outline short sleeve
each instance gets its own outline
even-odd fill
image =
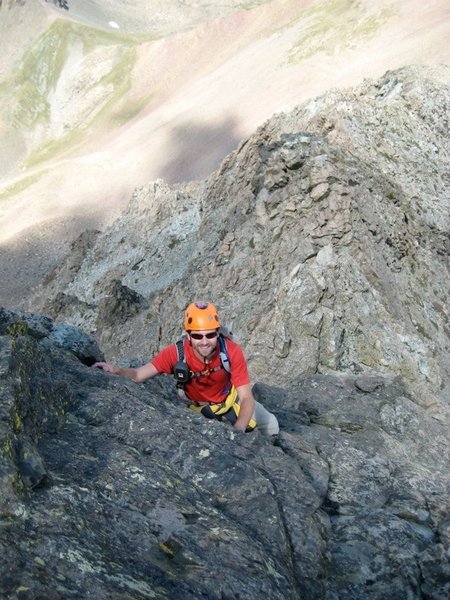
[[[171,374],[174,368],[177,361],[177,350],[175,344],[171,344],[165,348],[154,357],[151,361],[152,365],[157,369],[158,373],[164,373]]]

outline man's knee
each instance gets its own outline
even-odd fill
[[[265,433],[268,435],[277,435],[279,432],[279,424],[277,419],[274,414],[270,413],[270,417],[266,423],[264,424],[264,428],[259,428]]]
[[[277,419],[275,415],[263,407],[259,402],[255,402],[255,418],[258,429],[264,433],[268,435],[277,435],[279,432],[279,424]]]

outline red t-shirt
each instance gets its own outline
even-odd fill
[[[230,375],[222,368],[207,375],[201,375],[190,380],[184,387],[186,394],[191,401],[218,403],[223,401],[227,395],[231,386],[239,387],[250,382],[245,358],[242,349],[232,340],[226,339],[227,352],[231,367]],[[188,339],[185,339],[183,345],[185,359],[190,370],[195,373],[203,371],[207,368],[213,369],[221,365],[218,341],[212,362],[205,366],[204,362],[195,355]],[[159,373],[171,374],[178,359],[176,344],[172,344],[165,348],[152,359],[152,363]]]

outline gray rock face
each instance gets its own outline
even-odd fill
[[[81,598],[88,592],[95,598],[298,598],[336,600],[371,598],[445,600],[450,592],[448,341],[448,99],[449,69],[409,67],[347,92],[333,92],[270,120],[223,162],[221,169],[202,182],[170,188],[160,180],[136,191],[126,212],[108,231],[87,233],[74,243],[71,254],[22,306],[50,317],[0,310],[0,442],[1,594],[9,598],[30,597]],[[225,322],[247,351],[256,397],[278,416],[282,433],[273,441],[256,432],[246,435],[187,411],[176,399],[170,377],[139,385],[88,368],[102,350],[109,359],[138,365],[180,335],[182,309],[194,298],[215,301]]]
[[[56,323],[48,317],[24,312],[12,311],[0,307],[0,335],[7,335],[15,337],[23,335],[28,335],[39,341],[45,347],[57,347],[73,352],[74,355],[86,365],[91,365],[95,362],[102,360],[103,356],[95,340],[74,326],[63,323]]]
[[[189,411],[177,401],[171,378],[163,377],[141,385],[87,367],[70,349],[9,327],[7,336],[3,326],[14,315],[2,311],[0,345],[0,523],[0,596],[6,598],[153,598],[182,599],[267,598],[350,599],[371,598],[447,600],[449,591],[448,559],[450,554],[448,428],[412,399],[396,378],[328,374],[301,376],[287,388],[255,384],[254,395],[278,415],[282,431],[275,441],[257,432],[242,435],[226,425]],[[44,331],[56,326],[48,319],[33,315],[33,321]]]
[[[331,92],[300,107],[291,113],[276,115],[224,161],[220,170],[201,183],[170,188],[159,180],[135,192],[127,212],[106,232],[78,241],[86,251],[77,253],[77,247],[26,306],[79,326],[95,335],[106,354],[116,360],[136,356],[146,360],[181,331],[178,317],[188,302],[202,297],[216,302],[224,319],[247,349],[252,375],[262,382],[283,385],[295,382],[299,375],[339,372],[402,377],[415,402],[436,411],[441,400],[448,401],[449,359],[447,299],[449,290],[447,265],[449,220],[448,165],[449,67],[411,67],[391,72],[354,90]],[[125,318],[106,309],[113,281],[137,296]]]

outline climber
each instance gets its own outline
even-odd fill
[[[206,417],[229,421],[239,431],[251,431],[256,427],[268,435],[276,435],[279,431],[278,421],[275,416],[254,400],[246,363],[243,352],[239,345],[233,341],[228,333],[224,333],[215,306],[207,302],[199,302],[188,305],[184,315],[184,328],[186,333],[181,340],[164,348],[149,363],[137,368],[121,368],[105,362],[97,362],[93,366],[115,375],[128,377],[137,382],[143,382],[159,374],[173,374],[177,382],[177,393],[190,409],[200,412]]]

